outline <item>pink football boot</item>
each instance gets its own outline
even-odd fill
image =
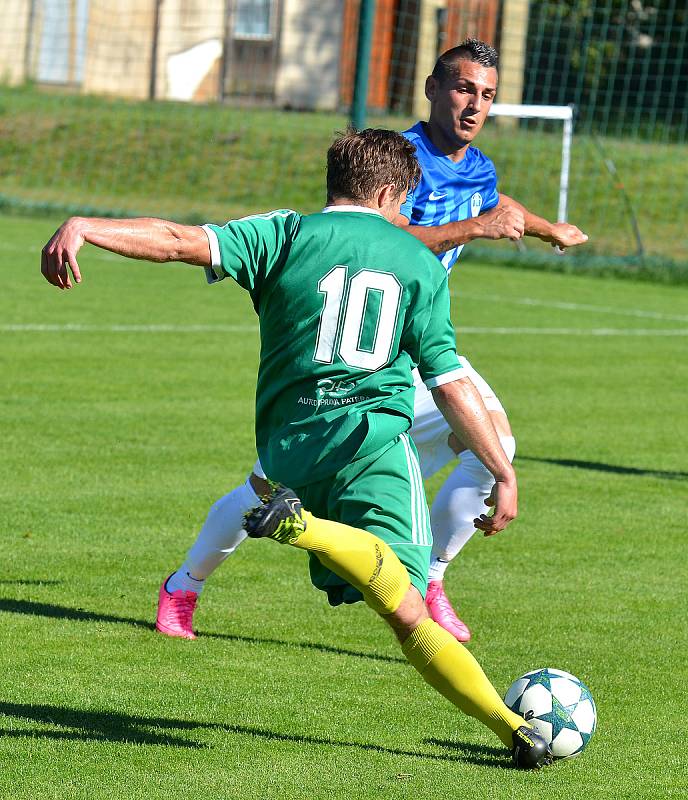
[[[157,631],[169,636],[190,639],[196,638],[192,628],[192,618],[197,603],[198,593],[179,590],[169,593],[165,587],[170,576],[163,582],[159,592],[159,600],[156,624]]]
[[[459,619],[444,591],[443,581],[429,581],[426,597],[426,605],[431,618],[451,634],[460,642],[465,643],[471,639],[470,631],[463,621]]]

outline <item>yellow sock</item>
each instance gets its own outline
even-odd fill
[[[428,683],[462,711],[478,719],[491,729],[507,747],[512,748],[512,732],[525,723],[524,719],[511,711],[503,702],[474,657],[452,636],[430,618],[417,626],[403,644],[402,649],[407,659]]]
[[[294,546],[315,553],[323,565],[361,591],[367,603],[378,613],[389,614],[395,612],[410,586],[408,572],[388,545],[379,538],[365,530],[318,518],[303,510],[302,517],[306,523],[306,530],[288,541]]]

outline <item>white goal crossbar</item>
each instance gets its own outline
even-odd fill
[[[562,158],[560,175],[559,202],[557,221],[561,222],[566,221],[568,202],[569,175],[571,148],[573,129],[573,106],[567,106],[527,105],[494,103],[488,115],[521,118],[559,120],[563,121]]]

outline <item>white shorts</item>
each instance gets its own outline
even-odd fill
[[[457,456],[448,444],[451,428],[435,404],[431,393],[422,381],[417,370],[413,371],[415,389],[414,416],[414,423],[409,432],[417,448],[423,478],[429,478]],[[465,369],[481,396],[488,410],[505,413],[503,406],[490,386],[473,368],[465,357],[459,355],[459,361]],[[256,461],[252,471],[259,477],[266,478],[260,462]]]
[[[422,381],[418,372],[414,369],[414,382],[416,389],[414,409],[415,418],[414,423],[409,432],[417,448],[423,478],[429,478],[457,456],[447,442],[452,430],[435,404],[431,393]],[[488,410],[505,413],[503,406],[490,386],[472,367],[465,357],[459,356],[460,363],[468,371],[468,375],[480,394]]]

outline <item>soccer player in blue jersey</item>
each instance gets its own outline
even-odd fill
[[[486,120],[497,90],[497,51],[482,41],[470,39],[440,55],[424,89],[431,106],[428,122],[419,122],[403,133],[415,146],[422,173],[421,181],[408,195],[397,222],[427,245],[450,272],[465,244],[477,238],[519,240],[523,235],[534,236],[562,249],[586,242],[588,237],[575,226],[564,222],[552,223],[536,215],[511,198],[498,192],[496,170],[491,160],[472,144]],[[458,456],[459,463],[438,492],[431,511],[433,546],[426,603],[432,618],[462,641],[470,639],[470,631],[458,617],[444,591],[443,577],[448,565],[476,531],[472,520],[479,514],[494,484],[491,476],[476,456],[451,434],[423,384],[416,375],[415,423],[411,433],[419,452],[424,477],[429,477]],[[504,408],[489,385],[462,356],[461,360],[482,396],[508,457],[513,458],[516,446]]]

